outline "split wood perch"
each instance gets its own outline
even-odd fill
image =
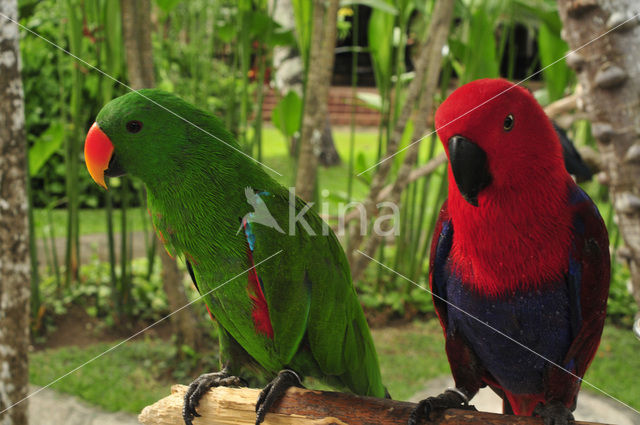
[[[416,407],[414,403],[358,396],[344,393],[317,391],[295,388],[291,388],[283,398],[266,417],[264,425],[405,425],[412,410]],[[201,400],[197,411],[202,415],[193,421],[194,425],[253,425],[255,421],[255,404],[260,390],[247,388],[237,388],[220,387],[211,389]],[[529,417],[504,415],[492,413],[450,409],[433,422],[424,422],[420,424],[449,425],[542,425],[542,419]],[[184,425],[181,414],[186,386],[173,385],[170,395],[143,409],[138,418],[143,425]],[[598,425],[585,422],[576,422],[576,425]]]

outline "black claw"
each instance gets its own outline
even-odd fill
[[[184,398],[182,413],[183,418],[186,425],[193,425],[193,419],[202,416],[195,411],[201,398],[210,388],[220,386],[236,387],[241,386],[246,386],[246,382],[242,379],[238,377],[230,375],[225,369],[219,372],[204,374],[195,379],[189,386]]]
[[[256,420],[255,425],[261,424],[264,420],[267,413],[273,405],[276,402],[281,399],[286,392],[288,388],[295,386],[295,387],[304,388],[301,383],[299,376],[294,372],[290,370],[282,370],[274,380],[273,380],[261,391],[255,408],[256,412]]]
[[[445,392],[435,397],[430,397],[419,402],[417,407],[411,412],[408,422],[408,425],[416,425],[422,419],[432,420],[431,414],[442,412],[447,409],[452,408],[471,410],[477,410],[474,406],[468,404],[467,400],[457,391],[451,390],[446,390]]]
[[[575,423],[575,420],[569,408],[566,407],[562,402],[555,400],[543,404],[541,403],[537,405],[533,412],[533,416],[538,416],[542,418],[545,425],[570,425]]]

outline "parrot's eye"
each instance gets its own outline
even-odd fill
[[[506,116],[503,123],[503,129],[507,132],[511,130],[513,128],[514,124],[514,118],[512,114],[510,114]]]
[[[128,132],[133,133],[137,133],[141,130],[143,125],[142,122],[135,120],[126,123],[126,128]]]

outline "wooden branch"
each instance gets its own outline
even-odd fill
[[[264,425],[294,425],[405,425],[412,410],[416,407],[414,403],[358,396],[344,393],[317,391],[295,388],[291,388],[284,397],[266,417]],[[209,391],[200,402],[198,411],[202,416],[193,421],[194,425],[253,425],[255,421],[255,404],[260,390],[247,388],[236,388],[218,387]],[[542,420],[538,418],[504,415],[453,409],[445,411],[442,416],[431,422],[424,421],[420,424],[445,425],[504,425],[508,424],[525,425],[542,425]],[[176,385],[171,388],[171,395],[160,400],[154,404],[144,408],[138,418],[143,425],[184,425],[181,413],[186,386]],[[576,422],[575,425],[597,425],[589,422]]]
[[[553,119],[558,117],[563,114],[568,113],[577,108],[577,100],[578,96],[574,93],[558,100],[548,105],[544,108],[545,112],[549,117]]]

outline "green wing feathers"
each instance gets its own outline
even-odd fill
[[[382,384],[377,356],[365,317],[352,284],[348,264],[340,243],[333,233],[314,211],[309,210],[304,217],[314,234],[310,234],[303,224],[298,223],[292,236],[287,222],[279,223],[284,233],[265,226],[254,226],[256,237],[256,262],[279,249],[283,250],[277,261],[269,261],[260,266],[259,274],[263,279],[277,350],[282,353],[298,355],[305,332],[310,351],[321,373],[335,377],[354,393],[382,397],[386,394]],[[262,195],[263,200],[274,217],[289,217],[289,193],[285,190],[276,194]],[[296,198],[296,214],[305,208],[305,203]],[[289,364],[298,360],[291,358]],[[261,245],[268,247],[261,249]]]

